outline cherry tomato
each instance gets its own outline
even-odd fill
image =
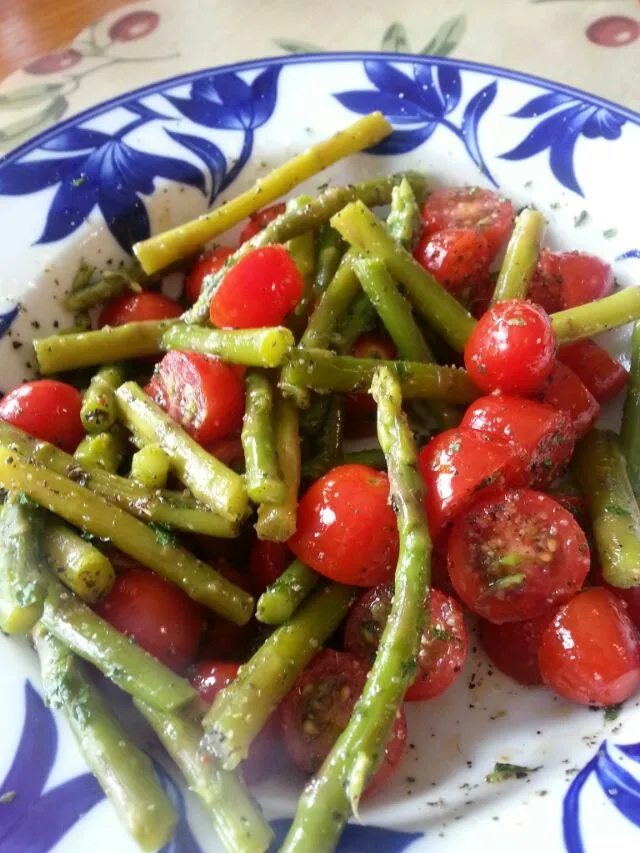
[[[376,405],[371,394],[346,394],[344,401],[348,437],[356,438],[375,434],[376,428]],[[384,360],[395,360],[398,356],[396,347],[387,336],[372,332],[361,335],[354,344],[351,350],[351,355],[358,358],[372,358]]]
[[[205,253],[195,264],[186,276],[184,284],[184,294],[188,302],[192,304],[196,302],[200,294],[204,278],[217,272],[222,268],[229,257],[236,251],[230,247],[222,246]]]
[[[369,667],[367,663],[354,655],[323,648],[311,661],[296,680],[292,689],[279,707],[285,748],[293,764],[302,771],[311,774],[317,772],[349,720],[355,704],[365,685]],[[367,794],[374,788],[378,789],[394,772],[401,760],[406,742],[406,724],[401,711],[393,727],[391,739],[387,745],[383,762],[367,788]],[[377,778],[381,772],[384,778]]]
[[[540,615],[555,605],[565,602],[580,589],[588,573],[590,563],[589,550],[585,535],[571,514],[549,496],[530,490],[509,490],[482,498],[454,523],[449,539],[448,561],[450,578],[457,593],[468,608],[489,621],[496,623],[522,621]]]
[[[597,419],[600,413],[600,406],[592,394],[571,369],[558,360],[538,396],[542,402],[568,414],[571,420],[574,435],[579,438],[588,432]]]
[[[320,574],[343,583],[361,586],[372,586],[391,579],[395,571],[398,554],[398,535],[395,515],[389,503],[389,481],[386,474],[359,464],[350,464],[334,468],[314,483],[303,496],[298,507],[297,531],[289,541],[289,548],[297,557]]]
[[[640,686],[640,648],[637,631],[620,600],[608,590],[600,587],[592,587],[584,590],[560,608],[543,634],[538,653],[542,678],[549,687],[563,697],[581,704],[608,705],[620,703],[634,694]]]
[[[278,728],[277,721],[273,716],[251,744],[247,758],[241,764],[242,774],[247,784],[255,784],[267,775],[270,767],[277,740]],[[210,706],[220,691],[236,678],[240,665],[234,662],[204,661],[195,665],[190,681],[198,692],[203,702]]]
[[[639,630],[640,628],[640,585],[625,589],[617,587],[607,583],[603,578],[601,566],[597,563],[592,565],[592,576],[596,585],[605,587],[625,603],[629,617]]]
[[[58,381],[46,379],[27,382],[9,392],[0,401],[0,418],[34,437],[51,443],[69,453],[73,453],[84,436],[84,431],[80,418],[82,395],[76,388]]]
[[[183,311],[182,307],[174,300],[160,293],[151,291],[147,291],[140,293],[125,293],[108,302],[102,309],[98,318],[98,327],[111,326],[118,326],[133,322],[170,319],[179,317]]]
[[[257,592],[261,593],[281,575],[292,561],[287,544],[257,539],[253,543],[249,556],[249,570]]]
[[[516,476],[520,463],[517,451],[506,443],[475,430],[465,429],[451,429],[436,435],[420,452],[418,463],[426,488],[425,506],[431,534],[435,536],[474,500],[484,488],[500,489],[519,481]]]
[[[428,607],[429,611],[423,631],[418,659],[418,674],[406,694],[406,701],[421,701],[433,698],[446,690],[457,677],[466,659],[468,646],[468,641],[463,612],[456,600],[445,595],[436,589],[430,590]],[[344,644],[345,650],[372,663],[391,608],[393,593],[393,584],[383,584],[375,587],[364,593],[350,610],[344,629]]]
[[[521,461],[521,471],[526,485],[547,485],[569,461],[573,452],[574,438],[571,421],[567,414],[542,403],[508,395],[491,395],[480,398],[470,405],[462,419],[461,426],[482,432],[507,443],[517,451]]]
[[[506,240],[512,227],[515,213],[512,203],[493,191],[474,187],[438,188],[430,194],[424,205],[422,213],[426,234],[431,235],[448,228],[473,228],[481,231],[489,246],[490,257],[494,258]]]
[[[240,436],[238,435],[233,435],[226,438],[217,440],[206,446],[207,452],[214,456],[238,473],[243,473],[245,465],[244,453]]]
[[[267,207],[250,216],[248,223],[244,227],[240,234],[239,241],[241,244],[250,239],[266,227],[273,220],[285,212],[286,207],[286,203],[277,203]]]
[[[174,671],[182,671],[195,657],[201,638],[203,626],[203,615],[200,607],[180,589],[152,572],[134,568],[118,576],[110,592],[95,608],[98,614],[126,636],[133,637],[140,646]]]
[[[491,261],[491,251],[487,240],[481,230],[476,228],[450,228],[423,237],[415,250],[414,255],[423,268],[433,275],[441,286],[457,297],[461,297],[465,290],[472,292],[477,281],[484,282],[487,278]]]
[[[541,254],[529,291],[529,298],[551,313],[591,302],[611,294],[614,286],[614,276],[610,266],[597,257],[579,252],[564,252],[558,253],[545,249]]]
[[[493,305],[480,319],[468,339],[464,353],[465,365],[473,382],[487,394],[495,391],[526,396],[538,391],[553,369],[555,358],[555,338],[548,315],[536,305],[522,300],[507,300]]]
[[[626,385],[629,375],[625,368],[602,347],[594,341],[586,339],[566,344],[560,347],[558,351],[558,360],[571,369],[600,404],[608,402],[620,392]]]
[[[549,624],[553,616],[553,611],[548,611],[530,620],[497,624],[480,619],[478,634],[480,642],[492,663],[496,668],[519,683],[525,685],[537,685],[543,683],[538,660],[538,650],[543,632]]]
[[[250,328],[280,325],[297,304],[303,292],[303,281],[296,265],[284,246],[273,245],[251,251],[227,271],[212,299],[210,309],[211,322],[217,327],[228,328]]]
[[[146,389],[154,401],[176,421],[199,443],[207,444],[223,438],[241,427],[244,409],[244,384],[236,369],[214,358],[193,352],[171,351],[165,355],[156,368],[153,380]]]

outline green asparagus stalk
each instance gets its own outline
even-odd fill
[[[344,422],[343,402],[338,395],[333,395],[329,401],[329,409],[318,440],[318,450],[314,459],[306,465],[306,476],[315,480],[336,465],[341,451]]]
[[[628,475],[637,500],[640,502],[640,321],[637,321],[634,326],[631,342],[631,366],[624,405],[621,428],[621,442],[626,459]]]
[[[361,293],[354,301],[350,309],[333,338],[333,349],[339,354],[348,354],[360,336],[375,329],[377,324],[377,313],[366,294]]]
[[[108,432],[99,433],[85,436],[76,449],[74,453],[75,460],[87,468],[99,467],[110,473],[115,473],[122,463],[127,447],[127,437],[121,429],[117,429],[115,424],[113,429]]]
[[[41,548],[41,527],[37,508],[24,504],[18,493],[9,493],[0,512],[0,628],[7,634],[28,632],[41,616],[46,592],[46,582],[40,570],[42,563]]]
[[[338,268],[340,261],[346,250],[346,245],[336,230],[326,221],[319,229],[314,291],[319,295],[324,292],[333,278]]]
[[[552,327],[559,343],[563,343],[593,336],[636,320],[640,319],[640,286],[630,286],[614,294],[599,300],[561,311],[552,315],[551,319]]]
[[[292,617],[302,603],[311,593],[319,581],[319,577],[315,572],[296,558],[289,566],[262,594],[257,602],[256,615],[258,621],[270,625],[281,625]]]
[[[221,842],[229,853],[266,853],[273,839],[273,833],[245,785],[236,774],[223,770],[212,756],[203,761],[199,753],[199,744],[202,731],[200,726],[183,714],[162,712],[136,699],[135,705],[153,729],[184,776],[190,790],[196,794]]]
[[[139,283],[135,281],[124,271],[108,270],[102,273],[102,277],[98,282],[88,284],[82,288],[72,292],[66,299],[64,305],[66,309],[71,312],[85,311],[100,305],[118,296],[127,291],[140,292],[142,288]]]
[[[86,260],[82,258],[71,282],[71,292],[74,293],[86,287],[90,284],[96,270],[94,266],[88,264]]]
[[[165,488],[170,471],[170,458],[158,444],[150,444],[143,447],[134,454],[131,461],[131,475],[134,480],[151,489]]]
[[[114,393],[115,389],[125,381],[125,369],[120,365],[109,364],[100,368],[93,377],[87,390],[84,395],[80,414],[83,425],[88,434],[102,433],[110,429],[116,421],[116,407]]]
[[[422,226],[421,212],[411,186],[404,178],[400,184],[393,188],[390,211],[387,220],[387,229],[391,238],[408,251],[412,253]]]
[[[640,585],[640,511],[628,478],[625,459],[617,435],[611,431],[601,430],[592,430],[577,447],[574,456],[575,471],[591,517],[596,544],[604,579],[613,586],[624,588]]]
[[[303,234],[293,238],[287,242],[286,247],[294,261],[302,278],[303,284],[303,293],[289,322],[290,326],[295,329],[299,338],[300,324],[304,324],[315,296],[314,290],[316,259],[316,231],[308,231]]]
[[[77,655],[92,664],[124,691],[162,710],[173,710],[190,702],[197,694],[188,681],[176,675],[159,661],[114,628],[52,578],[50,582],[42,617],[42,625],[62,643]]]
[[[242,665],[236,678],[219,693],[203,721],[204,733],[203,746],[220,760],[224,769],[233,770],[247,756],[250,745],[281,701],[291,688],[296,678],[312,657],[341,622],[354,598],[354,589],[337,584],[332,584],[315,593],[293,616],[290,620],[276,629],[246,664]]]
[[[375,469],[382,470],[386,470],[386,461],[384,455],[380,449],[372,449],[370,450],[352,451],[340,453],[336,459],[330,464],[323,464],[319,457],[314,458],[303,465],[302,470],[302,477],[306,480],[314,480],[318,479],[326,473],[330,468],[338,465],[355,464],[365,465]]]
[[[522,299],[526,297],[531,280],[536,267],[546,223],[544,216],[538,211],[532,208],[524,208],[516,219],[513,231],[507,247],[492,299],[493,303],[509,299]]]
[[[231,521],[242,519],[247,514],[248,498],[242,478],[195,442],[179,425],[156,405],[135,382],[127,382],[120,386],[116,393],[119,419],[141,444],[158,444],[171,459],[171,470],[190,491],[197,498]]]
[[[92,605],[109,592],[116,578],[115,572],[109,559],[99,550],[58,519],[52,516],[46,523],[43,541],[44,549],[51,569],[58,578],[82,600]]]
[[[425,519],[423,501],[424,487],[417,469],[417,455],[412,435],[402,411],[400,383],[390,370],[383,367],[375,376],[372,391],[378,405],[378,437],[387,459],[392,505],[397,513],[400,544],[400,552],[395,577],[395,590],[390,615],[365,686],[350,719],[318,773],[305,788],[293,823],[281,849],[281,853],[312,850],[317,853],[334,850],[351,811],[356,813],[360,797],[383,758],[385,747],[406,691],[414,678],[425,614],[424,597],[430,581],[431,542]]]
[[[251,329],[227,330],[198,328],[181,324],[176,324],[169,328],[161,337],[161,347],[166,350],[188,350],[218,357],[228,362],[250,366],[268,368],[281,366],[294,345],[294,337],[289,329],[282,327]]]
[[[69,523],[85,530],[101,539],[108,539],[118,548],[182,589],[192,598],[222,616],[238,624],[246,624],[253,610],[252,597],[184,549],[177,547],[157,536],[152,529],[125,511],[94,494],[84,487],[61,475],[28,461],[14,450],[0,446],[0,485],[7,489],[23,492],[43,507],[59,515]]]
[[[258,504],[265,502],[278,503],[285,501],[288,495],[288,489],[280,469],[275,439],[273,412],[273,391],[269,381],[264,375],[251,370],[246,377],[246,402],[241,437],[245,459],[245,483],[250,499]]]
[[[120,722],[110,710],[75,658],[58,640],[39,625],[33,632],[34,643],[40,659],[45,697],[49,706],[64,713],[85,761],[97,779],[105,794],[115,809],[120,821],[143,851],[155,851],[169,842],[176,827],[177,815],[155,775],[150,760],[133,742]]]
[[[331,223],[353,247],[376,258],[385,264],[392,276],[402,284],[415,307],[427,321],[456,351],[461,352],[475,324],[471,316],[412,256],[406,249],[395,243],[388,233],[384,224],[360,200],[346,206],[331,219]]]

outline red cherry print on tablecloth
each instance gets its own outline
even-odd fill
[[[158,25],[160,18],[159,14],[153,11],[135,11],[124,16],[116,21],[109,29],[109,36],[113,41],[126,42],[137,40],[145,37],[155,30]]]
[[[592,22],[586,30],[587,39],[600,46],[615,47],[625,46],[638,39],[640,35],[640,23],[629,17],[617,15],[613,15],[600,18]]]
[[[82,60],[83,56],[80,51],[70,48],[45,55],[39,58],[25,66],[24,71],[31,74],[38,75],[46,75],[66,70],[74,66]]]

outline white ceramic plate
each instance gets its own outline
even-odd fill
[[[536,204],[550,220],[549,245],[592,251],[611,263],[622,286],[640,280],[640,239],[638,232],[640,117],[617,106],[558,85],[493,68],[448,59],[378,54],[321,55],[251,62],[194,73],[127,94],[58,125],[0,161],[0,284],[2,391],[33,375],[30,339],[70,323],[60,304],[81,257],[101,268],[122,259],[131,242],[185,220],[247,187],[257,176],[372,109],[382,109],[397,129],[375,152],[354,157],[297,191],[313,191],[328,180],[337,184],[410,167],[427,172],[434,182],[496,186],[518,205]],[[576,707],[541,689],[523,689],[490,669],[482,655],[473,653],[454,689],[432,702],[407,708],[411,747],[394,782],[361,810],[365,826],[349,825],[340,851],[490,851],[538,850],[542,841],[548,853],[597,853],[613,842],[619,853],[640,849],[640,706],[631,699],[615,720],[607,721],[603,712]],[[64,724],[42,706],[36,662],[26,643],[1,637],[0,793],[16,792],[0,804],[0,852],[15,853],[135,851],[85,767]],[[194,799],[162,770],[163,779],[181,814],[178,832],[165,851],[189,853],[219,849]],[[271,819],[291,818],[302,779],[283,769],[261,785],[257,793]],[[498,759],[536,768],[527,778],[493,785],[483,781]],[[608,335],[610,349],[625,360],[627,336]],[[141,740],[157,758],[161,753],[138,722]]]

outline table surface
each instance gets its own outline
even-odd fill
[[[397,10],[385,0],[330,0],[309,6],[294,0],[157,0],[128,4],[123,0],[0,0],[0,155],[61,119],[123,92],[177,74],[237,60],[284,53],[332,50],[389,50],[443,54],[503,66],[553,79],[590,91],[635,109],[640,109],[640,0],[428,0],[405,0]]]

